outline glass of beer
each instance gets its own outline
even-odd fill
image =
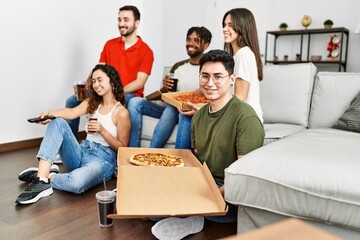
[[[178,91],[177,90],[177,87],[178,79],[175,75],[174,73],[169,73],[168,75],[171,80],[173,81],[173,85],[171,89],[169,89],[169,91],[174,92]]]
[[[94,114],[90,116],[88,121],[90,122],[91,121],[97,121],[98,119],[97,115],[95,114]],[[88,130],[88,133],[94,134],[97,132],[93,131]]]
[[[75,82],[74,85],[74,94],[76,97],[78,101],[83,101],[86,97],[86,89],[85,82]]]

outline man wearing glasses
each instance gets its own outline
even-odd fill
[[[223,196],[224,196],[224,170],[232,163],[246,154],[262,146],[264,138],[264,131],[261,122],[253,108],[246,103],[233,96],[230,90],[235,81],[235,77],[233,73],[234,65],[234,59],[230,54],[222,50],[212,50],[202,56],[200,60],[200,68],[199,83],[201,91],[210,102],[203,107],[193,116],[191,124],[191,146],[196,156],[201,163],[206,163]],[[186,218],[167,218],[160,221],[152,227],[152,233],[159,239],[180,239],[190,234],[197,233],[203,229],[204,221],[204,217],[195,216]],[[229,205],[229,211],[225,216],[211,217],[205,217],[211,221],[224,223],[236,221],[237,208],[233,205]]]

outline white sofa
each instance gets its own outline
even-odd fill
[[[307,64],[279,65],[267,65],[264,69],[264,79],[261,83],[261,103],[264,114],[265,142],[264,146],[248,154],[228,167],[225,171],[225,200],[239,206],[238,215],[238,232],[241,233],[279,221],[289,217],[300,218],[324,230],[332,233],[344,239],[360,239],[360,173],[360,133],[338,130],[332,128],[349,106],[351,101],[360,91],[360,73],[344,73],[324,72],[316,73],[316,68],[311,63]]]

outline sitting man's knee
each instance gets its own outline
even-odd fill
[[[134,97],[129,100],[128,105],[127,107],[130,112],[131,110],[132,109],[141,109],[143,105],[143,103],[145,100],[144,98],[138,97]]]

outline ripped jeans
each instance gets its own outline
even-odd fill
[[[51,186],[56,189],[70,192],[78,194],[85,192],[86,190],[103,182],[103,179],[108,180],[110,179],[115,170],[116,164],[116,152],[110,147],[94,142],[86,140],[79,144],[66,121],[61,118],[56,118],[48,124],[44,137],[37,155],[37,159],[41,158],[51,163],[52,164],[56,155],[59,153],[63,162],[63,166],[67,169],[68,173],[64,173],[56,174],[51,181]]]

